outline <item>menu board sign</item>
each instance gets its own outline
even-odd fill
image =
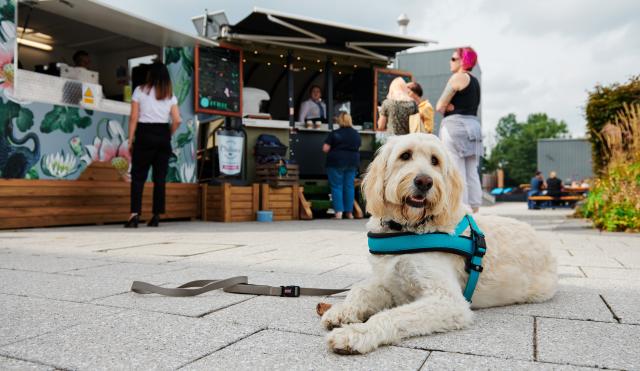
[[[242,57],[242,50],[228,46],[212,47],[197,46],[195,50],[195,112],[218,114],[228,116],[242,116]]]

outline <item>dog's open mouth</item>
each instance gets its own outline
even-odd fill
[[[424,195],[413,195],[405,198],[405,203],[410,206],[413,207],[417,208],[421,208],[425,207],[426,203],[426,199]]]

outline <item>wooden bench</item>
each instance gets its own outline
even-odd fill
[[[545,195],[538,196],[529,196],[527,200],[534,201],[537,207],[544,208],[552,207],[553,208],[558,207],[562,207],[562,205],[558,205],[554,206],[550,205],[549,202],[554,201],[559,201],[562,203],[566,203],[568,207],[573,208],[577,202],[584,199],[584,196],[576,195],[571,195],[558,197],[554,197]]]

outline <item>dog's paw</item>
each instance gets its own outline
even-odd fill
[[[340,327],[344,324],[354,323],[361,322],[358,318],[355,311],[350,309],[350,308],[340,304],[333,306],[323,314],[321,321],[322,325],[329,330],[334,329],[332,328]]]
[[[327,337],[327,343],[331,351],[338,354],[348,355],[351,354],[364,354],[372,351],[378,347],[379,343],[374,338],[371,333],[367,331],[367,325],[361,323],[348,325],[341,328],[334,329]]]

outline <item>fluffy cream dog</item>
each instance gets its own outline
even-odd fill
[[[509,218],[478,215],[474,219],[486,236],[487,252],[483,259],[483,268],[470,305],[462,293],[468,278],[463,257],[451,253],[435,252],[395,255],[370,255],[373,277],[353,287],[343,303],[335,305],[322,316],[322,324],[332,330],[328,336],[328,345],[335,352],[343,354],[367,353],[381,345],[394,343],[404,338],[464,328],[472,322],[472,309],[528,302],[541,302],[549,299],[555,294],[557,283],[557,266],[548,246],[540,239],[529,225]],[[391,232],[387,222],[391,220],[401,224],[404,231],[422,233],[438,231],[452,233],[463,216],[471,211],[461,202],[462,188],[460,177],[450,162],[446,152],[439,139],[431,134],[413,134],[392,137],[379,151],[364,180],[363,188],[367,201],[367,210],[372,215],[367,228],[374,232]]]

